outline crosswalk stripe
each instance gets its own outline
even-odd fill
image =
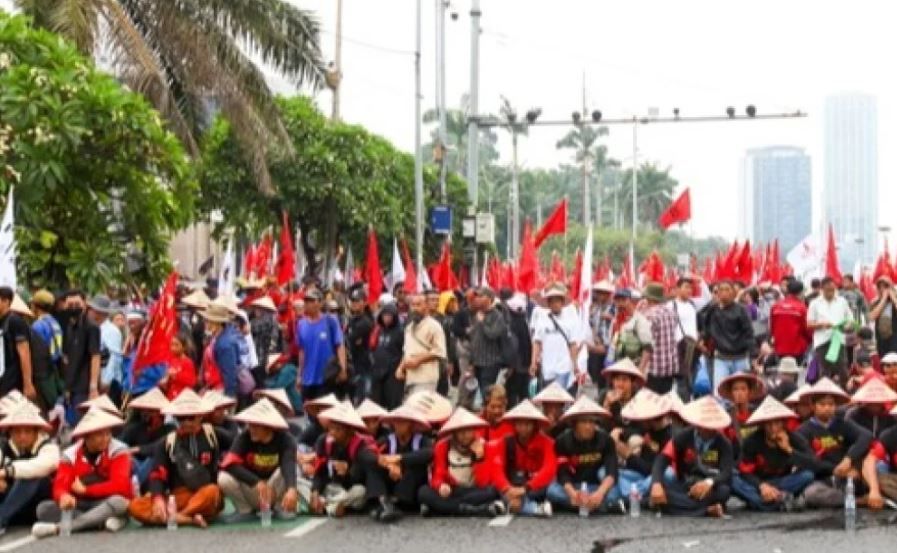
[[[11,551],[20,547],[27,545],[36,541],[37,539],[33,536],[28,535],[22,538],[17,539],[4,544],[0,545],[0,553]]]
[[[492,518],[488,524],[489,527],[504,527],[508,525],[512,521],[515,516],[508,514],[507,515],[503,515]]]
[[[307,534],[329,521],[325,518],[315,518],[284,534],[284,537],[289,538],[298,538]]]

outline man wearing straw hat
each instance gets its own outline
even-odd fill
[[[421,487],[418,494],[422,515],[433,513],[442,515],[497,516],[505,513],[506,509],[495,488],[490,485],[490,464],[486,457],[486,441],[477,434],[488,426],[486,421],[472,414],[462,407],[458,407],[449,419],[441,428],[438,435],[439,439],[433,449],[433,461],[429,484]]]
[[[156,446],[154,467],[149,480],[149,494],[132,501],[129,507],[129,514],[144,525],[166,525],[169,516],[175,516],[178,525],[192,525],[203,528],[219,513],[223,505],[221,492],[217,484],[218,465],[221,454],[220,443],[224,439],[212,425],[203,423],[203,416],[213,411],[211,403],[202,399],[192,390],[186,389],[164,409],[162,414],[172,416],[177,420],[178,429],[165,437]],[[168,513],[168,494],[175,498],[176,514]]]
[[[794,501],[814,479],[813,468],[815,464],[814,454],[805,440],[797,434],[787,430],[787,421],[796,418],[796,414],[770,395],[765,400],[747,421],[747,425],[758,426],[758,430],[744,440],[737,472],[733,476],[732,486],[733,494],[745,501],[750,509],[765,511],[792,510],[803,501]]]
[[[241,522],[255,519],[255,511],[273,510],[279,519],[287,519],[295,517],[299,497],[296,485],[296,455],[297,449],[295,440],[289,433],[287,423],[273,403],[267,398],[263,398],[234,417],[234,419],[247,425],[246,429],[237,436],[229,452],[225,454],[221,464],[222,471],[218,474],[218,483],[222,491],[234,504],[237,513],[224,518],[224,522]]]
[[[38,521],[32,528],[32,535],[37,538],[51,537],[59,533],[64,510],[72,512],[70,532],[105,528],[113,533],[127,525],[128,500],[132,497],[131,472],[131,458],[126,444],[112,438],[112,429],[122,426],[124,421],[111,413],[95,407],[90,409],[81,419],[72,432],[72,439],[77,441],[63,452],[53,483],[52,498],[39,504],[36,511]]]
[[[653,468],[650,504],[674,515],[723,517],[724,507],[730,495],[731,480],[734,464],[732,445],[721,432],[731,424],[731,418],[713,397],[706,396],[687,404],[680,412],[680,416],[693,428],[687,428],[676,434],[656,459]],[[665,471],[672,466],[675,478],[664,479]]]
[[[897,393],[890,389],[878,373],[872,372],[866,381],[853,395],[851,401],[853,405],[846,413],[845,418],[870,432],[873,439],[877,439],[882,433],[890,428],[897,426],[897,420],[889,414],[890,408],[897,404]]]
[[[544,293],[548,308],[544,316],[537,319],[533,332],[533,348],[531,362],[531,373],[534,377],[537,369],[541,367],[541,375],[546,385],[556,381],[565,390],[573,386],[580,339],[580,332],[574,319],[564,316],[563,311],[567,301],[567,289],[563,284],[557,283],[550,286]]]
[[[204,351],[202,365],[203,381],[206,388],[220,390],[230,397],[236,397],[238,390],[238,379],[237,374],[239,366],[241,337],[235,327],[231,324],[232,315],[226,306],[213,302],[201,314],[206,322],[206,327],[211,337]]]
[[[145,485],[153,467],[156,445],[158,441],[175,429],[173,425],[166,423],[161,413],[168,404],[166,396],[158,387],[154,387],[130,402],[128,406],[130,413],[123,428],[118,436],[120,440],[129,445],[132,456],[134,460],[133,472],[141,486]]]
[[[8,439],[0,442],[0,485],[0,535],[4,534],[10,524],[32,524],[35,520],[35,509],[39,503],[51,497],[52,476],[56,469],[60,456],[59,446],[49,438],[48,433],[52,428],[40,415],[37,407],[24,399],[15,409],[0,421],[0,430],[8,432]]]
[[[628,426],[620,433],[616,448],[618,457],[618,489],[621,497],[628,498],[634,485],[643,503],[647,501],[652,481],[651,477],[654,463],[672,437],[673,429],[670,415],[674,409],[672,398],[679,395],[660,396],[647,389],[641,389],[622,409],[621,417],[628,422]]]
[[[14,389],[22,391],[25,396],[34,401],[38,399],[38,394],[33,381],[31,356],[29,327],[23,318],[10,310],[15,294],[11,288],[2,285],[0,289],[0,336],[2,336],[2,349],[0,349],[0,396],[4,395]]]

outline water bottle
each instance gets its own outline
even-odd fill
[[[582,481],[580,488],[581,496],[581,502],[585,498],[588,493],[588,486],[586,481]],[[587,506],[581,504],[579,508],[579,516],[585,518],[589,517],[589,510]]]
[[[263,528],[267,528],[271,527],[272,521],[272,512],[270,503],[267,499],[263,499],[265,500],[260,501],[260,513],[261,525]]]
[[[856,529],[856,503],[854,482],[852,478],[848,478],[845,490],[845,502],[844,506],[845,526],[846,531],[853,533]]]
[[[178,526],[177,519],[177,508],[175,496],[172,494],[168,496],[167,509],[167,530],[172,531],[177,530]]]
[[[529,382],[528,387],[528,393],[530,400],[538,394],[538,378],[532,377]]]
[[[136,499],[141,496],[141,490],[139,480],[137,476],[133,475],[131,480],[132,488],[132,497]]]
[[[633,518],[640,518],[640,505],[641,497],[636,484],[632,483],[629,493],[629,502],[630,516]]]
[[[65,537],[71,537],[72,531],[73,511],[70,509],[62,510],[61,517],[59,528],[59,532],[60,536]]]

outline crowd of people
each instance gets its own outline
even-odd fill
[[[100,529],[116,532],[133,520],[145,526],[192,526],[361,512],[387,524],[408,515],[496,516],[507,513],[548,518],[557,510],[605,516],[643,506],[674,515],[722,517],[736,503],[761,512],[843,507],[847,494],[868,509],[897,508],[897,421],[891,414],[897,400],[897,345],[893,325],[897,295],[887,276],[877,282],[878,296],[868,304],[848,277],[839,286],[830,278],[812,282],[810,291],[793,278],[754,287],[724,280],[709,286],[686,276],[671,290],[650,281],[639,291],[596,282],[586,313],[571,301],[566,286],[557,282],[529,295],[486,287],[405,294],[402,283],[377,298],[369,298],[363,283],[326,289],[312,277],[297,289],[281,289],[263,278],[242,283],[239,295],[217,295],[216,282],[182,283],[177,289],[178,327],[162,363],[145,365],[137,353],[151,329],[143,306],[72,290],[55,294],[39,289],[25,301],[11,289],[0,287],[0,533],[15,524],[30,524],[36,538]]]

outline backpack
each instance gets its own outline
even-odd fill
[[[181,480],[192,492],[212,483],[212,477],[208,470],[193,456],[182,448],[176,448],[176,432],[170,432],[165,439],[165,447],[171,461],[174,465]],[[218,448],[218,440],[214,427],[210,424],[203,423],[202,428],[209,443],[216,449]]]

